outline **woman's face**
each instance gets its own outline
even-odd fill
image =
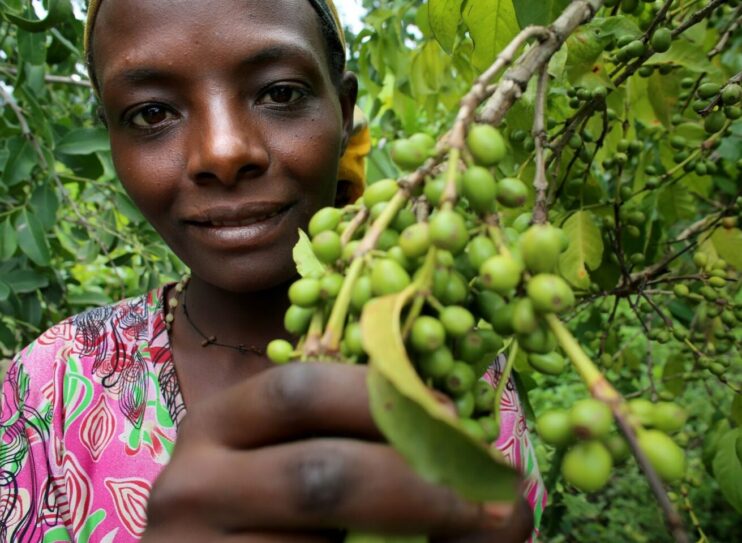
[[[260,291],[285,282],[295,274],[290,254],[298,232],[318,208],[334,203],[338,162],[351,127],[356,85],[352,76],[346,75],[339,92],[333,83],[318,17],[307,0],[222,0],[213,3],[200,0],[104,0],[95,24],[93,39],[95,69],[110,133],[114,163],[124,187],[157,231],[198,277],[222,289],[237,292]]]

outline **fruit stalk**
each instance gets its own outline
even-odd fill
[[[324,334],[321,341],[321,349],[327,353],[337,353],[343,333],[344,327],[350,304],[353,288],[357,280],[363,271],[364,263],[363,257],[355,257],[346,273],[344,281],[339,294],[333,305],[332,311]]]
[[[631,449],[648,481],[653,492],[664,512],[667,524],[677,543],[688,543],[688,538],[683,526],[682,520],[672,504],[658,475],[639,445],[637,438],[637,432],[643,430],[640,425],[628,416],[628,409],[623,398],[617,390],[612,386],[584,352],[574,337],[556,315],[551,314],[544,317],[561,347],[570,359],[578,373],[587,386],[592,396],[608,405],[612,412],[617,424],[627,440]]]

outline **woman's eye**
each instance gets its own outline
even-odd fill
[[[306,92],[295,86],[282,85],[273,87],[267,91],[261,100],[262,103],[273,104],[290,104],[299,100],[305,96]]]
[[[142,128],[151,128],[169,120],[173,117],[173,113],[165,107],[156,105],[148,105],[141,109],[134,115],[132,116],[130,121],[132,125]]]

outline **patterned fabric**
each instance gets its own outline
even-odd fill
[[[82,313],[51,328],[16,357],[5,378],[0,407],[0,541],[16,543],[94,542],[117,543],[138,541],[146,526],[146,505],[152,484],[171,456],[179,424],[185,413],[164,321],[163,304],[165,289],[157,289],[146,295]],[[502,404],[502,433],[497,445],[507,458],[530,476],[527,494],[538,520],[546,500],[515,387],[509,382]],[[495,383],[501,369],[496,364],[485,377]]]

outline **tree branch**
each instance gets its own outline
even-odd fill
[[[536,152],[536,171],[534,181],[534,186],[536,190],[536,200],[533,213],[533,224],[545,224],[548,220],[547,193],[549,186],[546,169],[545,149],[547,142],[547,136],[545,124],[545,115],[549,76],[547,66],[543,65],[539,78],[535,105],[534,122],[532,134],[535,142]]]
[[[522,55],[516,64],[505,73],[492,96],[486,105],[480,117],[482,122],[498,125],[502,120],[513,104],[525,91],[531,78],[544,67],[577,27],[593,18],[598,10],[603,4],[603,0],[574,0],[565,10],[562,14],[548,29],[548,37],[538,46],[532,48]]]

